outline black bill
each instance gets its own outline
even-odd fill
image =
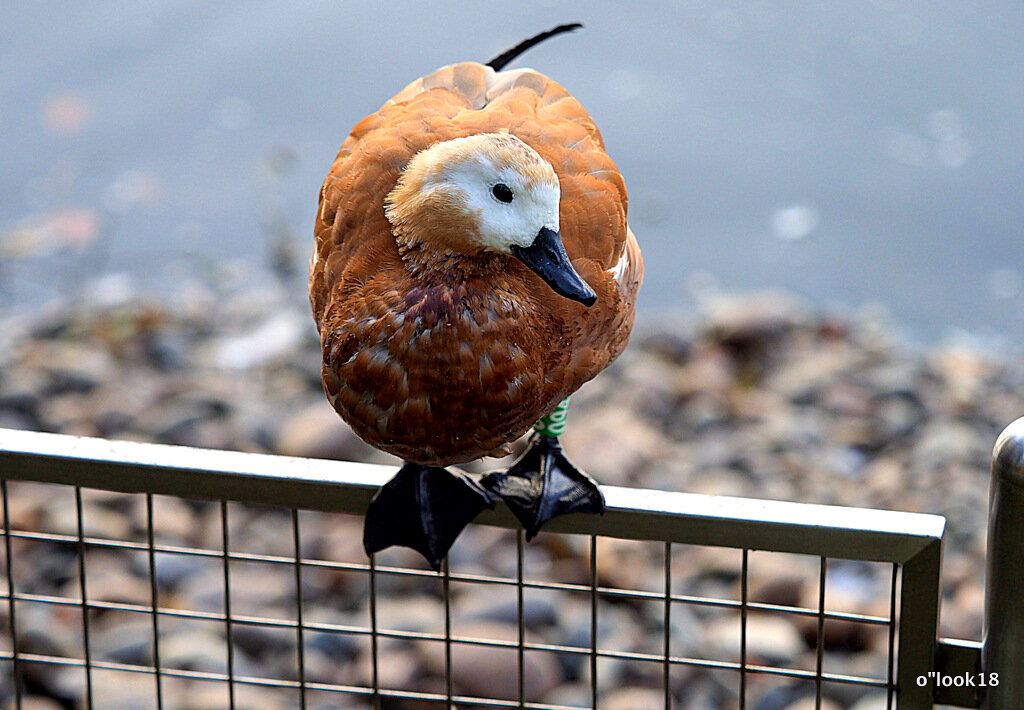
[[[542,228],[533,243],[528,247],[511,246],[512,254],[526,265],[548,284],[554,291],[565,297],[579,302],[589,307],[596,301],[596,295],[592,288],[583,280],[570,263],[559,233],[547,228]]]

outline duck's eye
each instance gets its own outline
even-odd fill
[[[506,185],[502,183],[497,183],[492,188],[492,193],[495,198],[504,203],[509,203],[513,201],[514,196],[512,190]]]

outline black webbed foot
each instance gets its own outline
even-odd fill
[[[488,473],[481,482],[485,488],[503,499],[525,528],[527,540],[531,540],[549,519],[569,513],[603,513],[605,508],[604,498],[597,484],[592,478],[575,467],[564,455],[558,438],[534,434],[529,448],[508,470]]]
[[[365,517],[363,543],[365,551],[369,555],[395,545],[409,547],[421,553],[435,571],[439,570],[443,559],[463,528],[485,508],[493,508],[494,502],[489,493],[470,475],[457,469],[450,470],[406,462],[394,477],[379,489],[370,503]]]

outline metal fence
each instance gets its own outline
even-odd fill
[[[152,678],[152,708],[180,707],[170,685],[183,679],[225,685],[227,707],[236,708],[239,688],[252,687],[291,693],[296,707],[312,707],[314,694],[324,706],[389,708],[416,700],[423,707],[503,707],[563,710],[580,705],[551,704],[530,699],[530,655],[546,653],[577,660],[590,691],[587,707],[600,708],[605,663],[641,663],[659,677],[664,707],[673,707],[673,676],[682,668],[727,675],[734,680],[736,706],[747,709],[751,684],[770,680],[803,686],[819,708],[829,688],[869,689],[885,698],[885,708],[927,708],[938,702],[965,707],[1023,707],[1020,683],[1006,676],[997,690],[942,683],[938,675],[982,674],[982,646],[976,641],[940,641],[937,637],[944,518],[932,515],[604,487],[608,511],[602,516],[569,516],[550,522],[549,533],[584,541],[590,578],[576,582],[554,581],[529,573],[519,524],[503,507],[481,515],[476,524],[509,529],[516,565],[506,576],[443,567],[441,573],[393,564],[385,554],[369,560],[333,560],[303,553],[301,512],[359,515],[394,470],[379,466],[103,440],[0,429],[0,483],[6,587],[0,601],[6,610],[10,647],[0,653],[13,693],[10,707],[17,709],[36,668],[61,666],[80,669],[85,679],[80,707],[95,708],[94,691],[99,675],[143,674]],[[990,536],[990,545],[1010,536],[1015,546],[1006,553],[990,552],[989,610],[1004,614],[985,654],[985,671],[1010,673],[1020,657],[1015,627],[1019,626],[1020,550],[1024,536],[1020,520],[1023,420],[1009,428],[997,448],[996,480],[1011,488],[993,487],[993,501],[1001,527]],[[816,560],[817,605],[791,606],[750,599],[750,559],[765,551],[811,556]],[[368,614],[365,625],[329,623],[304,616],[303,576],[327,569],[366,578]],[[213,501],[220,508],[220,549],[161,544],[154,520],[154,495]],[[590,634],[577,645],[542,643],[528,634],[524,620],[525,595],[550,589],[587,600]],[[183,608],[161,597],[156,573],[158,556],[171,554],[220,565],[224,594],[220,610]],[[734,550],[738,565],[738,598],[679,593],[673,585],[673,554],[690,545]],[[511,590],[516,600],[517,633],[512,638],[486,638],[458,633],[454,585]],[[256,562],[293,577],[295,605],[288,618],[251,615],[233,604],[232,565]],[[675,616],[688,609],[709,609],[738,616],[738,644],[733,658],[701,658],[674,649],[671,631]],[[880,565],[889,571],[884,613],[868,614],[828,608],[826,594],[831,566],[844,559]],[[768,662],[747,652],[755,643],[748,620],[765,615],[791,615],[816,626],[814,660],[808,665]],[[125,550],[143,560],[148,571],[149,599],[129,603],[90,597],[89,550]],[[182,620],[215,624],[226,640],[226,671],[214,672],[172,666],[162,651],[162,628]],[[379,612],[382,586],[398,579],[435,580],[443,623],[433,632],[391,627]],[[113,491],[145,497],[145,536],[125,541],[86,535],[82,497],[94,491]],[[601,583],[598,573],[603,538],[643,541],[661,548],[664,575],[636,590]],[[330,683],[310,677],[305,652],[311,635],[336,635],[363,640],[370,669],[365,683]],[[885,634],[885,667],[860,674],[830,671],[825,661],[826,626],[837,623],[860,625]],[[11,525],[12,489],[23,482],[49,485],[73,494],[74,525],[60,533]],[[152,626],[145,663],[128,663],[95,656],[89,622],[99,611],[141,616]],[[52,605],[76,611],[81,620],[81,654],[53,655],[26,643],[19,619],[29,605]],[[230,535],[232,507],[241,504],[273,505],[287,509],[291,555],[248,550]],[[429,691],[390,686],[387,669],[381,667],[381,646],[398,641],[436,644],[444,685]],[[76,595],[39,594],[22,588],[19,549],[43,542],[72,550]],[[639,651],[604,645],[598,629],[608,599],[656,606],[660,635]],[[242,628],[261,628],[294,635],[295,667],[272,678],[238,667],[234,641]],[[465,662],[465,649],[503,650],[516,686],[513,698],[466,694],[454,680],[454,664]]]

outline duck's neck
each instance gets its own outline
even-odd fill
[[[399,253],[409,272],[425,285],[453,285],[467,282],[474,279],[491,277],[499,273],[506,257],[496,253],[484,252],[471,256],[444,249],[425,248],[419,243],[399,239]]]
[[[501,255],[485,251],[481,248],[475,231],[476,217],[466,211],[465,198],[447,191],[423,189],[421,174],[410,169],[388,197],[386,213],[402,259],[410,273],[418,279],[431,283],[458,282],[481,276],[485,277],[499,269],[503,259]]]

